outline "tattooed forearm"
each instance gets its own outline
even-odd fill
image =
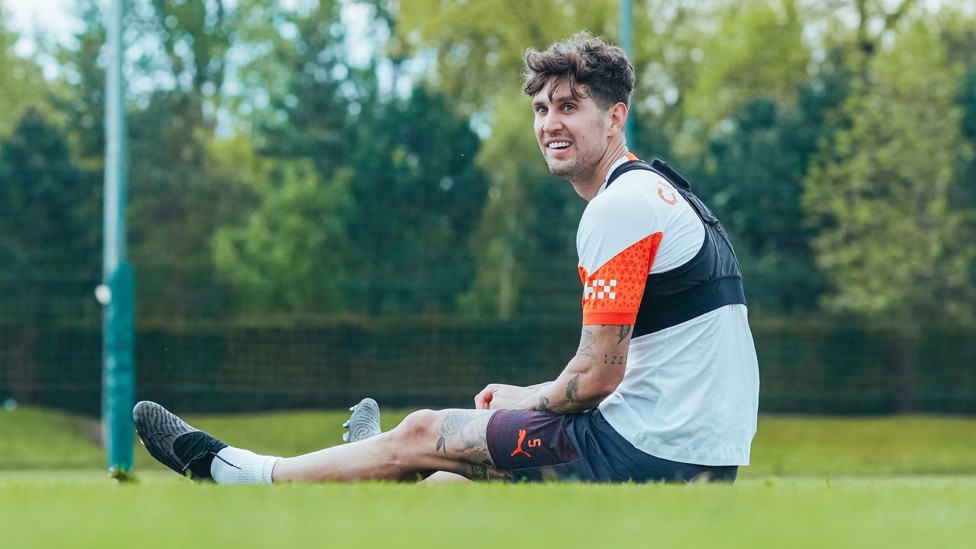
[[[627,355],[604,355],[604,364],[611,365],[626,365]]]
[[[627,325],[625,326],[620,326],[618,344],[624,341],[631,333],[633,326],[631,325]]]
[[[550,399],[545,396],[540,396],[538,404],[537,409],[541,411],[550,411],[549,406]]]
[[[566,388],[565,397],[567,402],[576,402],[579,396],[579,376],[578,374],[571,379],[570,379],[568,383]]]

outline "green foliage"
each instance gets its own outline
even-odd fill
[[[439,0],[411,0],[401,3],[396,23],[396,37],[390,46],[398,55],[409,56],[433,53],[437,58],[436,76],[430,75],[433,81],[467,113],[482,112],[499,104],[498,94],[521,89],[522,56],[526,47],[541,49],[582,29],[588,29],[596,35],[617,36],[617,2],[613,0],[590,0],[583,5],[562,0],[499,0],[491,2],[443,2]]]
[[[880,53],[871,65],[872,81],[856,90],[842,107],[852,126],[837,132],[833,146],[820,152],[805,180],[804,204],[814,223],[826,226],[812,241],[819,265],[834,288],[824,303],[832,310],[853,312],[871,317],[893,317],[921,322],[945,316],[962,319],[974,316],[967,297],[968,239],[960,234],[960,217],[947,201],[959,155],[967,154],[959,135],[961,113],[953,98],[958,73],[945,63],[944,50],[932,28],[921,22],[911,26],[891,50]]]
[[[203,116],[200,95],[175,91],[151,95],[146,108],[130,115],[129,208],[130,259],[140,270],[137,299],[147,313],[162,314],[176,319],[212,314],[221,310],[220,297],[205,289],[216,287],[216,275],[209,247],[210,238],[219,227],[236,218],[235,208],[241,203],[240,187],[210,171],[209,141],[213,139],[213,129]]]
[[[260,54],[240,69],[252,94],[258,84],[267,83],[268,107],[252,116],[259,153],[274,160],[268,174],[281,170],[294,174],[267,189],[251,185],[261,198],[261,211],[240,222],[247,228],[223,230],[214,240],[216,261],[239,297],[238,311],[332,311],[451,310],[455,295],[468,286],[474,266],[463,247],[481,210],[485,192],[484,178],[473,166],[480,140],[442,94],[416,88],[409,97],[390,96],[379,84],[375,65],[353,68],[345,57],[339,2],[318,2],[302,15],[288,12],[275,3],[258,8],[270,20],[245,17],[244,36],[261,43]],[[288,35],[275,33],[271,25],[289,29]],[[282,239],[298,239],[291,245],[282,245]],[[266,69],[272,63],[287,71]]]
[[[732,237],[747,283],[749,302],[760,310],[784,313],[813,310],[820,282],[809,273],[815,272],[808,244],[812,232],[803,228],[803,210],[800,203],[801,186],[797,176],[805,172],[807,160],[821,131],[796,108],[761,99],[746,105],[725,123],[727,130],[713,137],[710,145],[716,173],[704,176],[700,193],[711,205]]]
[[[351,207],[350,189],[351,175],[348,171],[338,172],[331,181],[321,181],[306,161],[277,162],[264,161],[258,177],[273,182],[262,196],[262,202],[241,227],[225,226],[215,232],[212,242],[215,266],[227,277],[238,296],[239,309],[244,311],[307,312],[340,310],[345,305],[343,277],[349,269],[342,263],[348,255],[349,241],[343,223]]]
[[[797,12],[797,0],[776,0],[733,3],[718,11],[715,16],[720,22],[718,30],[707,39],[699,53],[707,62],[703,63],[694,87],[686,91],[687,114],[713,125],[734,113],[744,101],[765,99],[792,102],[799,84],[807,79],[807,70],[810,54],[802,39],[803,23]]]
[[[55,82],[52,101],[64,122],[74,153],[78,160],[79,165],[94,172],[102,172],[105,148],[105,68],[99,64],[99,54],[107,38],[104,22],[105,16],[96,0],[79,0],[77,4],[83,26],[73,38],[78,44],[74,47],[61,46],[56,52],[61,78]]]
[[[264,55],[247,65],[245,75],[252,86],[266,86],[268,109],[253,117],[256,123],[255,134],[262,154],[286,158],[310,158],[322,177],[329,178],[354,154],[355,117],[350,107],[355,102],[361,110],[362,102],[375,101],[369,92],[375,92],[375,79],[365,70],[350,70],[343,58],[339,7],[336,1],[320,1],[304,18],[272,19],[274,23],[281,25],[287,22],[294,35],[289,41],[281,38],[261,44]],[[279,72],[268,69],[256,70],[259,63],[263,65],[282,65],[286,70]],[[267,81],[268,76],[277,81]]]
[[[760,313],[791,314],[815,311],[825,282],[814,264],[809,242],[819,228],[804,223],[805,211],[801,203],[802,175],[807,173],[811,156],[820,144],[830,139],[832,128],[828,121],[845,96],[850,77],[841,64],[825,62],[819,75],[798,89],[796,103],[757,99],[745,105],[723,123],[710,139],[705,173],[693,178],[698,193],[711,205],[732,237],[745,276],[749,306]],[[831,59],[840,55],[835,51]]]
[[[98,263],[94,254],[98,242],[93,238],[96,213],[97,196],[90,184],[91,180],[72,161],[65,137],[36,110],[28,109],[24,113],[11,136],[0,145],[0,273],[23,269],[35,272],[35,276],[69,272],[88,275]]]
[[[444,95],[417,87],[409,98],[380,103],[360,116],[353,163],[357,176],[352,190],[356,201],[355,211],[347,222],[348,233],[354,237],[354,262],[357,274],[366,287],[358,292],[367,312],[414,311],[453,311],[455,297],[470,285],[475,268],[465,245],[483,208],[487,191],[485,177],[474,165],[480,145],[478,137],[465,120],[459,118]]]
[[[130,134],[130,257],[137,267],[140,315],[180,319],[275,313],[467,312],[511,318],[529,311],[576,318],[579,293],[572,236],[584,203],[546,172],[531,134],[531,113],[520,91],[522,54],[584,29],[616,39],[620,3],[558,0],[483,2],[404,1],[144,0],[132,4],[127,24]],[[971,319],[976,275],[974,157],[976,138],[976,66],[972,14],[951,1],[932,8],[912,1],[823,4],[786,0],[745,2],[644,0],[634,4],[634,61],[639,77],[633,105],[639,157],[663,157],[685,172],[728,227],[745,269],[751,304],[759,314],[846,313]],[[79,0],[74,8],[83,27],[57,51],[58,80],[44,83],[37,60],[13,56],[14,32],[0,28],[0,118],[0,135],[9,135],[29,104],[66,140],[67,153],[32,174],[64,189],[41,200],[75,222],[30,228],[51,236],[11,244],[28,230],[12,193],[0,257],[44,256],[61,265],[84,256],[84,273],[96,270],[100,232],[97,193],[104,149],[103,5],[93,0]],[[368,15],[366,39],[342,20],[350,7]],[[367,40],[374,54],[366,63],[352,63],[352,51]],[[3,161],[5,174],[18,170],[16,154]]]
[[[40,66],[33,60],[21,58],[14,53],[13,48],[18,37],[7,28],[6,7],[0,4],[0,36],[0,140],[9,135],[27,107],[42,108],[46,103],[45,84]]]
[[[164,57],[169,63],[160,64],[161,69],[171,74],[177,86],[184,91],[192,89],[204,95],[213,95],[224,81],[227,56],[233,34],[236,11],[228,11],[226,0],[210,2],[203,0],[151,0],[154,16],[144,21],[145,32],[152,32],[161,42]]]

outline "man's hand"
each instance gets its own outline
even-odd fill
[[[490,384],[475,396],[475,408],[497,410],[503,409],[544,410],[565,414],[579,412],[597,405],[617,388],[624,376],[633,325],[583,325],[580,344],[576,354],[559,376],[554,381],[528,387],[499,384]]]
[[[538,389],[534,387],[524,387],[501,384],[490,384],[475,396],[475,409],[495,410],[504,409],[534,409],[538,401]]]

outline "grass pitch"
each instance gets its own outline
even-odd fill
[[[976,506],[976,419],[943,417],[847,418],[762,417],[752,466],[742,469],[736,485],[617,485],[545,484],[416,485],[385,483],[227,487],[194,484],[157,465],[138,445],[135,451],[137,482],[122,485],[106,478],[103,453],[93,441],[98,431],[92,421],[43,410],[0,411],[0,547],[306,547],[751,547],[970,547]],[[231,442],[260,451],[289,455],[339,443],[344,412],[307,412],[240,416],[190,416],[190,422]],[[404,414],[384,412],[384,429],[396,423]]]
[[[411,485],[376,483],[345,485],[295,485],[268,487],[222,487],[153,476],[134,484],[116,485],[92,478],[2,476],[0,482],[0,516],[3,520],[3,547],[233,547],[590,547],[968,547],[972,540],[972,519],[976,514],[976,483],[971,479],[875,479],[742,481],[734,486],[604,485]]]

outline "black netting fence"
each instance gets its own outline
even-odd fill
[[[365,315],[334,318],[276,318],[272,320],[205,320],[172,322],[140,317],[136,337],[137,397],[155,399],[184,411],[226,412],[298,408],[338,408],[369,395],[388,406],[415,407],[470,406],[473,395],[488,382],[527,384],[551,379],[572,356],[579,339],[579,314],[517,315],[507,320],[488,316],[430,315]],[[908,335],[901,329],[873,328],[853,322],[754,319],[753,326],[761,364],[761,410],[770,413],[865,414],[908,412],[976,414],[976,329],[952,325],[930,326]],[[100,411],[102,352],[101,308],[93,298],[93,280],[35,280],[30,288],[6,289],[0,326],[0,403],[45,406],[95,415]]]

